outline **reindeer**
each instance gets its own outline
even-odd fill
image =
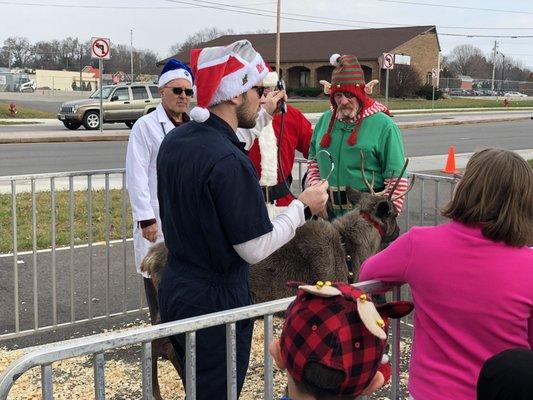
[[[369,193],[346,187],[347,198],[354,208],[344,215],[331,221],[316,219],[309,220],[297,230],[293,239],[264,260],[251,266],[249,283],[253,301],[257,303],[293,296],[293,292],[285,284],[288,280],[313,284],[320,280],[352,283],[357,280],[362,261],[386,247],[399,236],[399,227],[396,220],[398,214],[392,202],[408,194],[414,183],[414,177],[405,193],[397,196],[390,195],[396,188],[408,164],[407,159],[398,179],[381,192],[374,192],[373,187],[373,178],[370,184],[363,174],[363,179]],[[163,243],[158,243],[151,248],[140,266],[141,271],[149,273],[156,289],[158,288],[167,259],[168,251]],[[157,364],[152,375],[153,387],[159,389],[157,381]],[[170,358],[180,375],[179,365]],[[364,171],[364,160],[362,156],[361,161],[361,171]],[[157,349],[158,344],[154,344],[152,349]]]

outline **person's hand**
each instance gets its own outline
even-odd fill
[[[321,218],[325,220],[329,220],[328,210],[327,209],[327,204],[323,209],[323,210],[318,212],[316,215]]]
[[[142,234],[145,239],[153,243],[155,243],[155,242],[157,238],[158,226],[157,222],[146,227],[142,228]]]
[[[312,214],[315,215],[320,212],[322,212],[325,208],[326,203],[328,199],[328,194],[327,190],[329,186],[327,180],[321,180],[321,181],[307,188],[302,192],[298,198],[305,205],[309,206]]]
[[[278,107],[278,103],[281,99],[287,101],[287,97],[286,93],[283,89],[282,91],[272,91],[266,94],[265,93],[265,98],[262,104],[263,107],[268,114],[273,115],[277,111]]]

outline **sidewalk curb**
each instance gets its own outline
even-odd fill
[[[45,143],[75,142],[84,142],[107,141],[128,141],[129,137],[129,132],[128,134],[112,135],[94,136],[96,135],[84,136],[68,136],[62,137],[53,136],[31,137],[26,137],[0,138],[0,144],[10,144]]]
[[[447,120],[431,121],[409,122],[400,122],[396,125],[401,129],[410,129],[428,127],[434,127],[454,125],[473,124],[485,123],[502,122],[518,121],[525,120],[529,120],[533,119],[533,116],[517,116],[513,117],[506,117],[487,119],[460,120]]]

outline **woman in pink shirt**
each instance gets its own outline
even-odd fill
[[[464,176],[457,186],[453,198],[442,214],[452,222],[434,227],[414,227],[391,244],[388,248],[367,260],[362,267],[359,280],[401,281],[410,285],[415,306],[414,337],[409,372],[409,390],[413,400],[472,400],[476,398],[476,381],[484,361],[503,350],[516,347],[529,349],[533,348],[533,249],[529,248],[533,243],[533,171],[526,161],[515,153],[507,150],[487,149],[474,154],[468,162]]]

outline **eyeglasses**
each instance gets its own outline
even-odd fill
[[[183,88],[179,87],[166,87],[168,88],[176,95],[181,95],[184,91],[186,96],[191,97],[194,95],[194,90],[192,89]]]
[[[252,89],[254,89],[257,93],[260,98],[264,95],[265,89],[265,87],[263,86],[253,86]]]
[[[347,99],[351,99],[355,97],[356,96],[352,93],[348,92],[336,92],[333,97],[340,98],[343,96],[347,98]]]

